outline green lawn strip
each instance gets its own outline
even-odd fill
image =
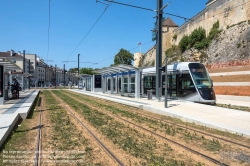
[[[37,98],[35,100],[33,104],[30,109],[30,111],[27,117],[27,119],[22,120],[20,119],[9,136],[0,150],[0,165],[8,165],[11,163],[3,163],[3,159],[4,160],[8,159],[3,156],[4,155],[16,156],[21,155],[26,157],[29,156],[33,157],[35,153],[35,145],[32,146],[34,147],[27,146],[30,148],[28,149],[24,149],[22,146],[28,147],[26,146],[30,143],[25,140],[29,137],[30,137],[29,132],[29,131],[33,130],[33,127],[35,126],[31,126],[29,125],[30,121],[34,121],[34,120],[38,122],[38,118],[39,112],[34,110],[39,110],[40,108],[39,104],[38,106],[39,100],[40,93]],[[21,160],[22,158],[17,159],[19,158],[13,159],[13,158],[9,160]],[[28,151],[33,151],[33,153],[28,153]],[[18,153],[15,151],[19,151]]]
[[[114,109],[108,104],[113,103],[108,101],[104,104],[99,103],[98,100],[93,100],[93,98],[96,99],[96,98],[73,92],[67,92],[67,94],[71,94],[79,98],[82,98],[83,100],[84,101],[92,103],[94,105],[101,107],[106,107],[107,111],[110,106],[111,110],[113,114],[119,113],[119,115],[130,118],[132,118],[139,123],[145,121],[143,122],[149,123],[149,127],[153,128],[155,131],[160,126],[166,129],[165,132],[170,135],[174,136],[175,134],[179,133],[180,128],[179,127],[175,128],[174,126],[166,124],[166,123],[153,120],[149,118],[145,118],[139,115],[140,114],[131,113],[131,112],[114,107]],[[244,140],[246,143],[250,143],[250,139],[248,139],[239,135],[232,133],[215,129],[206,127],[204,126],[197,125],[193,123],[184,122],[178,119],[167,116],[162,115],[160,119],[162,119],[170,121],[173,123],[175,123],[198,129],[204,131],[205,131],[211,134],[215,134],[235,139],[240,141]],[[190,132],[192,133],[192,137],[191,138],[189,134],[185,139],[186,140],[192,141],[194,139],[198,139],[199,141],[200,137],[194,132]],[[219,150],[221,149],[219,148],[214,148]],[[208,150],[212,148],[208,148],[207,150]],[[213,142],[210,143],[214,144]],[[185,133],[184,136],[186,135]],[[196,138],[193,137],[198,137]]]
[[[240,106],[228,104],[216,104],[216,106],[226,108],[238,110],[243,111],[250,112],[250,107]]]
[[[71,121],[68,114],[67,113],[59,104],[48,90],[44,90],[44,94],[46,103],[46,111],[48,111],[49,118],[51,126],[53,131],[51,137],[51,139],[49,139],[49,143],[51,150],[50,157],[54,160],[84,160],[84,164],[87,164],[87,161],[91,160],[91,156],[93,155],[92,149],[94,148],[90,147],[89,146],[89,140],[82,135],[82,134]],[[59,156],[64,156],[61,158],[56,158]],[[80,148],[85,147],[85,150]],[[70,159],[65,158],[70,156]],[[56,151],[58,151],[61,153],[56,153]]]
[[[156,164],[160,162],[162,164],[168,164],[173,163],[179,165],[185,162],[175,160],[173,156],[172,148],[167,148],[167,156],[160,153],[157,154],[158,151],[162,151],[163,145],[155,143],[157,142],[155,138],[146,135],[141,133],[134,129],[119,122],[107,115],[95,109],[93,109],[84,104],[79,102],[68,96],[60,91],[52,91],[54,93],[68,104],[84,117],[88,122],[104,134],[107,138],[111,139],[113,143],[118,145],[125,151],[129,153],[138,158],[141,158],[146,160],[148,164]]]
[[[209,140],[211,139],[207,139],[203,136],[201,136],[192,131],[183,130],[182,128],[175,127],[174,125],[170,125],[157,120],[149,119],[151,118],[144,117],[138,114],[124,110],[121,109],[111,105],[107,105],[110,103],[101,104],[103,103],[98,102],[98,100],[93,100],[93,98],[86,96],[82,95],[78,95],[75,97],[82,98],[84,102],[88,102],[97,107],[100,107],[105,109],[113,113],[113,114],[117,114],[123,117],[129,118],[139,123],[143,123],[147,125],[155,131],[158,130],[167,134],[171,136],[175,136],[182,139],[187,143],[192,143],[196,145],[199,144],[204,149],[210,151],[217,151],[221,150],[222,146],[221,146],[219,141],[217,140],[216,139],[216,144],[212,141]],[[70,95],[74,95],[71,92]]]

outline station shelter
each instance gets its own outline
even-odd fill
[[[13,62],[10,60],[6,58],[0,58],[0,105],[3,105],[6,99],[7,100],[8,100],[10,91],[10,87],[9,87],[12,82],[12,77],[11,72],[16,71],[21,71],[22,69]]]
[[[140,98],[141,73],[139,68],[131,66],[131,65],[120,64],[114,66],[103,68],[99,70],[97,70],[93,71],[97,74],[91,75],[84,75],[82,78],[83,90],[94,92],[101,92],[105,93],[127,95],[132,97],[139,98]]]

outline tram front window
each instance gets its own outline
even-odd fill
[[[199,64],[191,63],[190,65],[189,63],[190,72],[197,87],[198,88],[212,88],[212,84],[209,77],[207,72],[203,64]]]

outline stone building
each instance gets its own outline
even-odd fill
[[[246,22],[250,20],[250,5],[249,0],[209,0],[206,4],[206,8],[201,11],[188,21],[179,27],[168,17],[163,23],[163,30],[162,43],[163,41],[162,50],[163,52],[162,57],[163,63],[165,58],[165,51],[170,48],[174,45],[178,45],[180,41],[184,35],[191,35],[192,31],[200,27],[204,28],[207,34],[209,33],[212,27],[215,22],[219,21],[220,27],[221,30],[225,30],[230,27],[238,24],[245,21]],[[134,64],[141,64],[144,66],[153,66],[155,60],[156,54],[155,47],[153,46],[140,58],[136,58],[136,60],[141,62],[134,62]]]

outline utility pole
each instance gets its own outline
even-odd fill
[[[157,25],[156,48],[156,100],[159,101],[160,101],[161,97],[162,87],[161,85],[162,81],[162,72],[160,70],[162,66],[162,6],[163,0],[157,0]]]
[[[28,85],[30,90],[30,77],[29,75],[28,79],[29,84]],[[29,60],[29,73],[30,75],[30,58]]]
[[[25,73],[25,50],[23,50],[23,73]]]
[[[79,59],[80,55],[79,53],[78,55],[78,76],[79,74],[79,66],[80,60],[79,62],[80,57]]]
[[[56,75],[56,71],[57,65],[55,63],[55,88],[56,90],[57,83],[56,78],[57,80]]]
[[[161,74],[162,66],[162,17],[163,13],[166,14],[176,17],[180,18],[187,19],[187,18],[164,12],[163,11],[164,8],[168,6],[168,5],[171,1],[167,4],[163,6],[163,0],[157,0],[157,10],[153,10],[151,9],[133,5],[114,1],[115,0],[103,0],[103,1],[117,4],[121,5],[128,6],[141,9],[150,11],[157,12],[157,17],[156,15],[157,21],[157,29],[156,52],[156,90],[156,97],[157,101],[160,101],[161,97],[162,89],[162,72]],[[98,0],[95,2],[97,2],[104,3]],[[166,63],[167,65],[167,62]],[[167,74],[167,71],[166,72]]]
[[[64,89],[65,87],[65,65],[64,63],[64,68],[63,72],[64,76]]]

